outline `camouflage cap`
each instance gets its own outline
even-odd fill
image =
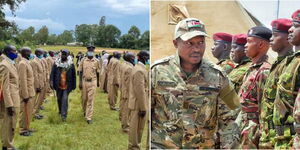
[[[205,26],[203,22],[198,19],[194,18],[187,18],[183,20],[182,20],[176,25],[175,30],[174,39],[176,39],[180,37],[183,41],[186,41],[194,37],[199,36],[203,36],[208,37],[208,36],[205,30]]]

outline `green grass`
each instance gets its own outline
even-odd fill
[[[20,149],[44,150],[53,149],[57,150],[64,149],[117,149],[122,150],[127,149],[128,143],[128,135],[121,131],[121,125],[118,116],[118,111],[110,111],[107,99],[107,94],[102,93],[98,88],[95,100],[93,120],[93,124],[89,125],[86,122],[81,109],[80,89],[77,89],[69,95],[69,108],[67,122],[62,122],[58,114],[56,99],[53,97],[47,97],[48,101],[44,104],[45,110],[41,111],[45,118],[41,120],[34,120],[30,127],[39,130],[32,135],[34,136],[26,137],[20,136],[16,133],[15,140],[15,146]],[[149,128],[145,128],[143,136],[142,146],[144,150],[146,146],[147,133],[146,130]]]

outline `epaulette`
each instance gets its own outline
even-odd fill
[[[300,50],[299,49],[296,53],[295,51],[295,56],[298,57],[300,56]]]
[[[151,65],[151,69],[155,66],[161,64],[167,63],[176,56],[173,55],[172,56],[168,56],[161,59],[157,60]]]

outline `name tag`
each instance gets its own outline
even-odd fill
[[[177,84],[175,82],[167,81],[157,81],[158,86],[169,87],[175,87]]]
[[[218,88],[212,87],[207,87],[199,86],[199,90],[206,91],[213,91],[217,92],[221,89]]]

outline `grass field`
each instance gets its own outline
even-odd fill
[[[44,105],[45,109],[40,112],[46,117],[41,120],[34,120],[31,124],[31,128],[38,130],[32,136],[26,137],[20,136],[18,133],[19,129],[17,129],[14,143],[17,148],[23,150],[63,150],[67,149],[82,150],[98,149],[105,150],[123,150],[127,149],[128,143],[128,135],[121,131],[121,125],[118,116],[119,112],[110,110],[108,105],[107,94],[101,92],[99,88],[97,89],[97,93],[95,97],[93,121],[91,125],[87,124],[81,109],[81,96],[80,91],[78,88],[69,95],[69,108],[67,122],[62,122],[58,113],[56,98],[52,96],[47,97],[47,101]],[[146,145],[147,133],[148,127],[145,127],[142,141],[142,148],[145,149]],[[68,48],[76,54],[77,52],[75,47]],[[61,47],[50,48],[56,50],[61,49]]]

